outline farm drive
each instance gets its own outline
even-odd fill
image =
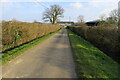
[[[69,41],[67,34],[67,30],[66,29],[62,29],[62,30],[50,38],[43,42],[35,46],[29,50],[25,52],[21,55],[14,59],[10,62],[6,64],[2,67],[2,73],[3,78],[75,78],[77,77],[75,71],[75,66],[74,61],[72,55],[72,53]]]

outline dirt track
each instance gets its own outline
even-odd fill
[[[66,29],[62,29],[61,32],[60,32],[56,34],[50,38],[39,44],[35,46],[18,57],[10,62],[10,63],[4,65],[2,69],[3,69],[3,71],[2,73],[4,78],[76,78],[75,67],[74,60],[73,62],[72,52],[70,46],[69,40],[67,35],[67,31]]]

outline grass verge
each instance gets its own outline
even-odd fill
[[[14,49],[7,52],[8,53],[0,54],[0,56],[2,56],[1,60],[0,61],[0,65],[3,64],[4,64],[11,60],[15,58],[19,55],[23,53],[25,51],[38,44],[39,43],[40,43],[49,38],[56,33],[60,31],[58,29],[58,31],[51,33],[40,38],[33,40],[33,41],[19,47],[15,48]]]
[[[119,74],[118,69],[120,65],[109,57],[109,56],[106,55],[101,51],[95,47],[85,40],[79,36],[73,33],[72,31],[68,30],[68,34],[71,44],[73,51],[74,54],[73,54],[75,58],[77,73],[79,78],[110,78],[108,79],[113,78],[118,78]]]

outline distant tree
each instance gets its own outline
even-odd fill
[[[84,23],[84,16],[82,15],[80,15],[76,18],[78,19],[78,23]]]
[[[14,22],[18,21],[14,18],[11,20]]]
[[[59,17],[63,17],[63,15],[64,9],[62,8],[58,5],[51,5],[50,8],[47,8],[44,13],[43,16],[43,20],[47,22],[52,22],[50,23],[55,24]]]
[[[33,23],[37,23],[37,21],[35,19]]]
[[[118,9],[118,25],[120,31],[120,2],[119,0]]]
[[[3,22],[7,22],[4,20],[0,21]]]
[[[106,18],[106,16],[107,15],[103,14],[99,16],[100,20],[100,21],[104,21]]]
[[[118,26],[118,20],[120,20],[118,19],[118,10],[117,9],[112,10],[111,12],[109,13],[109,17],[106,17],[106,15],[105,14],[103,14],[99,17],[100,18],[100,21],[103,21],[103,22],[100,23],[100,26],[104,26],[105,27],[105,26]],[[105,22],[104,21],[105,21]]]
[[[118,22],[118,11],[119,10],[115,9],[111,11],[110,14],[110,18],[109,18],[113,24],[117,24]]]

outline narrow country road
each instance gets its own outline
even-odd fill
[[[23,54],[19,56],[7,64],[6,63],[3,67],[2,65],[2,74],[3,78],[75,78],[77,77],[75,71],[75,66],[74,62],[70,45],[68,36],[67,35],[67,31],[66,29],[62,29],[62,30],[50,38],[39,44],[30,49]]]

